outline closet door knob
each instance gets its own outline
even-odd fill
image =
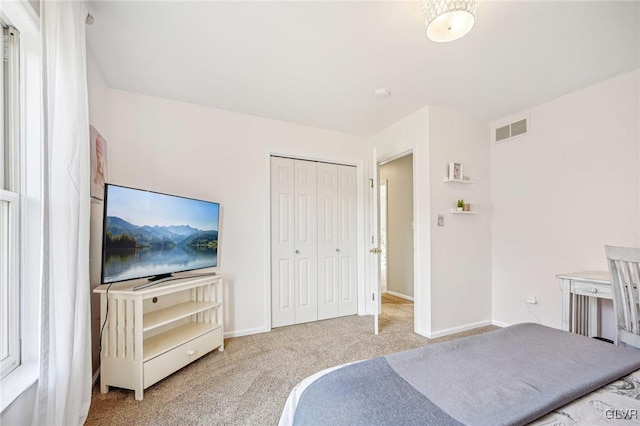
[[[296,254],[300,254],[300,250],[296,250],[295,253]]]
[[[336,248],[336,252],[340,252],[340,249],[338,248]]]

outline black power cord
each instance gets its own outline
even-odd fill
[[[106,303],[105,318],[100,330],[99,353],[100,359],[102,359],[102,349],[103,333],[106,323],[108,319],[109,307],[109,303],[108,294],[110,289],[113,284],[111,282],[107,288],[105,295],[106,301]]]

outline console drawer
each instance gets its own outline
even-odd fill
[[[596,296],[600,298],[611,299],[612,297],[611,289],[611,285],[597,283],[593,283],[581,282],[574,281],[572,284],[572,292],[576,294],[587,296]]]
[[[221,326],[218,328],[191,340],[171,350],[145,362],[143,368],[143,388],[147,388],[162,379],[222,345],[223,339]]]

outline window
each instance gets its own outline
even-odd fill
[[[20,365],[20,278],[19,263],[21,250],[19,245],[20,225],[19,220],[20,216],[19,175],[20,157],[19,82],[19,34],[15,28],[3,25],[3,64],[0,71],[2,83],[0,87],[2,100],[0,120],[3,138],[2,150],[0,150],[0,379]]]
[[[41,310],[42,201],[41,192],[42,185],[41,94],[40,36],[38,15],[32,6],[38,3],[25,0],[5,1],[0,0],[0,30],[3,36],[2,61],[0,65],[0,134],[2,141],[0,148],[0,403],[0,424],[6,409],[21,397],[32,398],[39,372],[39,329]]]

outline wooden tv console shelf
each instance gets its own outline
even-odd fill
[[[143,390],[213,350],[224,351],[223,328],[223,279],[221,275],[201,275],[203,276],[179,277],[143,289],[133,290],[141,281],[113,284],[107,292],[107,284],[93,290],[101,297],[100,324],[103,328],[100,373],[100,390],[106,394],[111,386],[135,390],[135,400],[143,400]]]

